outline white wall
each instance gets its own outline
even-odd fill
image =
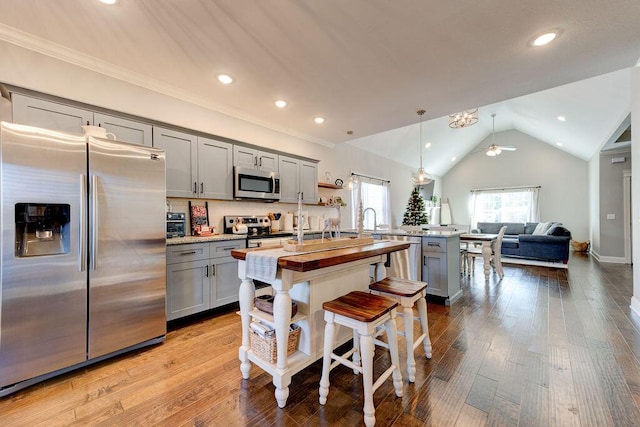
[[[640,317],[640,173],[636,173],[640,170],[640,132],[632,132],[631,154],[632,158],[632,170],[637,171],[632,176],[632,244],[633,252],[632,261],[634,266],[633,271],[633,295],[631,303],[631,307]],[[631,108],[632,116],[631,121],[632,129],[640,129],[640,67],[636,66],[632,70],[631,96],[632,102]]]
[[[599,183],[600,171],[600,156],[595,154],[589,162],[588,168],[589,206],[589,239],[591,243],[590,252],[597,255],[600,250],[600,187]]]
[[[542,221],[560,221],[571,231],[574,240],[587,240],[589,236],[588,169],[588,163],[516,130],[495,133],[495,144],[500,145],[512,145],[518,148],[516,152],[505,152],[494,158],[486,156],[481,148],[485,148],[490,144],[489,137],[478,145],[478,151],[467,156],[442,177],[442,197],[449,198],[454,223],[469,223],[471,214],[470,204],[471,196],[470,189],[521,186],[531,186],[540,185],[540,212]]]
[[[390,180],[392,184],[392,224],[396,226],[400,222],[412,188],[410,182],[412,170],[408,167],[345,144],[332,148],[314,143],[236,118],[119,80],[4,42],[0,42],[0,81],[9,84],[109,109],[219,136],[318,160],[319,179],[324,180],[325,171],[330,171],[333,179],[340,178],[346,183],[351,171]],[[296,207],[288,204],[259,204],[247,202],[211,202],[218,204],[210,207],[213,224],[221,224],[223,214],[265,214],[271,211],[285,212]],[[321,197],[339,193],[347,203],[351,203],[349,190],[332,191],[320,189]],[[335,209],[309,208],[311,214],[322,212],[329,216],[337,216]],[[342,210],[343,226],[351,223],[350,205]],[[186,206],[188,199],[174,202],[176,210]]]

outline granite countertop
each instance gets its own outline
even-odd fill
[[[372,231],[368,230],[363,233],[366,235],[372,235],[389,236],[393,235],[400,236],[414,236],[419,237],[423,236],[440,237],[445,237],[458,236],[465,233],[462,231],[433,231],[425,230],[413,232],[409,232],[399,229],[393,229],[391,230],[378,230]],[[173,245],[197,243],[218,241],[239,240],[244,240],[248,236],[245,234],[221,234],[204,237],[198,236],[190,236],[166,239],[166,246]],[[304,230],[304,234],[314,234],[321,233],[323,230]],[[357,233],[356,229],[343,229],[340,233]],[[297,236],[293,231],[293,237]]]
[[[172,245],[187,244],[197,243],[218,241],[239,240],[246,240],[246,234],[218,234],[220,235],[204,236],[190,236],[171,238],[166,239],[166,246]]]

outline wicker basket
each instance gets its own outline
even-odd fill
[[[590,241],[581,242],[573,240],[571,240],[571,245],[574,251],[579,252],[587,252],[589,251]]]
[[[256,331],[250,330],[250,342],[252,351],[264,360],[268,361],[270,363],[276,363],[277,357],[276,337],[265,337],[259,334]],[[287,352],[287,356],[291,356],[297,349],[299,339],[301,331],[301,328],[295,324],[291,324],[292,329],[289,333]]]

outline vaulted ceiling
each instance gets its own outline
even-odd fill
[[[412,166],[417,165],[417,109],[426,108],[424,135],[434,141],[429,157],[441,159],[430,171],[442,175],[453,158],[469,152],[490,133],[490,114],[496,112],[496,130],[516,128],[552,144],[562,141],[564,150],[584,159],[593,155],[629,112],[628,75],[616,74],[595,79],[590,78],[634,66],[640,57],[640,3],[636,0],[544,0],[515,2],[510,0],[445,2],[362,0],[266,0],[121,0],[111,7],[94,0],[0,0],[0,39],[237,117],[308,140],[330,146],[353,140],[354,144]],[[480,106],[480,123],[470,128],[449,130],[444,116],[450,113]],[[534,36],[551,29],[560,31],[556,42],[537,49],[529,45]],[[225,87],[215,79],[220,72],[230,74],[236,81]],[[277,99],[287,100],[287,107],[279,110],[272,103]],[[567,117],[564,128],[554,118],[561,113]],[[312,121],[316,115],[327,119],[321,126]],[[556,92],[540,92],[560,86]]]

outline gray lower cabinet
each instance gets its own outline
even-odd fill
[[[448,236],[436,237],[426,236],[422,238],[422,280],[428,283],[427,293],[433,295],[441,297],[445,299],[445,304],[449,305],[461,296],[460,281],[460,245],[458,236]]]
[[[209,255],[209,243],[204,243],[167,246],[167,320],[172,320],[209,309],[210,304]]]
[[[231,250],[245,247],[245,240],[235,240],[177,245],[171,245],[167,247],[167,320],[172,320],[238,301],[238,293],[240,282],[238,278],[238,262],[229,255]]]
[[[232,241],[210,242],[211,269],[210,286],[210,309],[238,301],[239,286],[241,282],[238,277],[238,261],[230,256],[231,250],[235,249],[246,248],[245,240],[232,240]]]

